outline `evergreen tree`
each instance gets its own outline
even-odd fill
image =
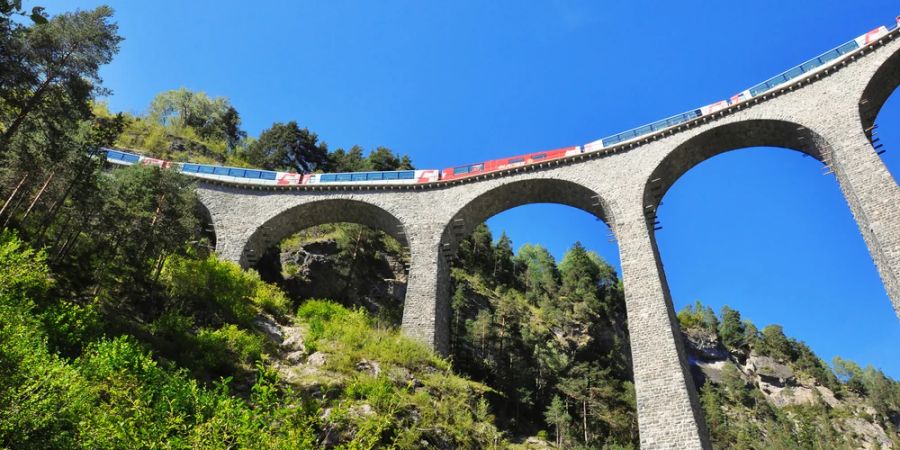
[[[722,307],[720,314],[722,319],[718,329],[718,333],[724,346],[730,350],[742,349],[745,345],[745,327],[741,320],[741,317],[739,312],[730,308],[727,305]]]
[[[358,146],[353,146],[348,152],[343,149],[338,149],[328,155],[328,159],[326,167],[324,168],[326,172],[358,172],[367,170],[367,163],[363,153],[363,149]]]
[[[483,222],[477,226],[470,236],[462,240],[458,246],[458,256],[464,267],[467,271],[479,274],[487,279],[493,271],[494,264],[493,249],[493,241],[490,229]]]
[[[565,404],[559,396],[554,396],[550,404],[547,408],[545,414],[545,418],[548,424],[555,427],[555,440],[557,448],[561,447],[564,441],[563,434],[571,420],[571,417],[568,412]]]
[[[104,92],[100,86],[99,68],[112,60],[122,39],[118,34],[118,27],[111,19],[113,10],[105,5],[92,10],[60,14],[47,21],[40,20],[41,14],[33,14],[34,25],[26,31],[4,19],[4,28],[13,27],[17,32],[3,32],[0,71],[0,158],[9,151],[12,140],[21,134],[32,136],[34,132],[46,136],[62,130],[79,120],[90,117],[89,100],[96,94]]]
[[[508,236],[504,232],[493,249],[494,264],[493,265],[492,279],[502,285],[509,285],[513,282],[514,270],[512,243]]]
[[[262,133],[257,141],[252,142],[248,149],[248,158],[251,164],[269,170],[291,170],[300,173],[308,173],[327,162],[327,145],[319,141],[317,135],[306,128],[301,129],[295,121],[285,123],[276,123]]]
[[[553,256],[543,246],[526,244],[520,248],[515,258],[515,265],[521,268],[519,273],[520,283],[524,288],[526,297],[533,306],[555,297],[558,290],[559,276]]]
[[[784,334],[783,329],[780,325],[773,324],[764,327],[761,334],[762,338],[760,352],[767,355],[785,360],[793,360],[791,343]]]

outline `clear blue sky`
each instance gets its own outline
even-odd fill
[[[125,41],[116,60],[101,72],[114,93],[108,100],[112,110],[143,112],[156,92],[182,87],[228,97],[239,111],[251,136],[278,121],[295,120],[317,132],[332,148],[381,145],[409,154],[419,168],[436,168],[588,142],[597,138],[724,98],[882,24],[890,24],[900,8],[896,1],[872,1],[612,2],[462,2],[242,2],[220,1],[111,1]],[[718,309],[727,303],[759,326],[780,322],[788,334],[805,341],[828,362],[836,354],[879,367],[900,379],[900,325],[834,178],[821,175],[820,164],[791,151],[759,148],[737,151],[707,161],[686,174],[665,197],[658,240],[677,309],[698,299]],[[608,228],[583,212],[560,206],[532,205],[507,212],[488,221],[497,235],[504,229],[518,246],[527,242],[545,244],[558,258],[577,238],[619,267],[617,248],[607,241]],[[883,157],[894,174],[900,174],[900,95],[896,95],[878,118],[888,153]],[[95,0],[38,1],[52,14],[75,7],[88,8],[104,2]]]

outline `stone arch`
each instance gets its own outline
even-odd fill
[[[797,123],[784,120],[762,119],[752,119],[724,124],[710,129],[690,138],[668,153],[659,163],[644,182],[643,203],[646,213],[650,214],[654,213],[665,194],[685,173],[706,160],[723,153],[748,147],[777,147],[801,152],[820,161],[829,160],[831,153],[831,147],[822,136],[811,129]]]
[[[217,241],[218,240],[216,225],[212,214],[207,206],[198,198],[195,207],[195,214],[199,220],[200,224],[200,236],[208,239],[210,245],[213,250],[216,249]]]
[[[318,225],[343,222],[359,224],[383,231],[391,236],[408,249],[408,244],[402,222],[393,214],[374,204],[362,201],[349,199],[328,199],[300,203],[284,210],[267,220],[254,231],[242,248],[240,263],[245,267],[254,263],[268,247],[286,238],[295,232]]]
[[[867,129],[873,125],[879,113],[884,105],[900,84],[900,50],[897,50],[881,63],[866,83],[861,96],[858,100],[859,110],[859,115],[863,129]]]
[[[567,205],[586,212],[609,224],[606,202],[594,191],[573,181],[551,178],[533,178],[506,183],[482,193],[462,205],[444,228],[442,242],[453,251],[459,240],[471,233],[477,225],[491,217],[504,211],[527,204],[548,203]]]

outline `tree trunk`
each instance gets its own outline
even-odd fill
[[[63,195],[51,208],[47,216],[41,226],[38,239],[42,240],[45,232],[54,219],[58,210],[67,199],[75,185],[83,177],[84,173],[89,166],[91,161],[89,160],[79,168],[79,172],[66,188]],[[94,156],[94,151],[91,149],[90,156]]]
[[[8,143],[34,107],[36,106],[43,97],[46,90],[50,83],[55,79],[56,75],[51,73],[48,77],[39,87],[13,121],[0,138],[0,149],[5,149]]]
[[[69,214],[66,214],[65,219],[62,224],[59,230],[56,234],[56,238],[53,240],[53,244],[49,247],[54,250],[58,245],[63,237],[66,233],[69,225],[74,215],[71,211]]]
[[[588,432],[587,417],[587,398],[586,396],[583,400],[583,417],[584,437],[584,441],[586,445],[588,444],[589,436]]]
[[[43,185],[26,211],[22,219],[24,221],[37,203],[47,187],[52,180],[55,174],[55,171],[51,172],[49,176]]]
[[[154,283],[158,282],[161,272],[168,257],[167,253],[163,253],[160,257],[155,271],[154,279]]]
[[[3,206],[0,210],[0,218],[7,209],[18,192],[23,183],[24,183],[30,174],[26,173],[19,182],[14,189]]]

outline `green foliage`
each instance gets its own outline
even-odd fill
[[[99,338],[103,320],[98,302],[83,304],[63,300],[58,302],[50,302],[37,316],[47,334],[49,346],[64,355],[76,355],[80,353],[84,344]]]
[[[169,259],[163,270],[161,279],[169,294],[174,298],[191,304],[208,312],[219,315],[222,321],[233,322],[244,325],[249,325],[259,309],[279,316],[286,314],[290,303],[284,293],[274,286],[263,282],[255,271],[244,271],[235,263],[218,259],[213,254],[204,259],[174,256]]]
[[[197,366],[209,372],[226,371],[229,367],[229,362],[234,361],[251,367],[262,356],[264,343],[263,338],[249,331],[240,329],[232,323],[215,330],[205,329],[200,330],[195,337]]]
[[[279,317],[286,315],[290,307],[290,301],[282,290],[276,286],[271,284],[258,281],[258,273],[254,279],[256,282],[256,287],[250,300],[258,307],[264,311]]]
[[[520,274],[520,283],[524,288],[526,297],[532,305],[537,305],[550,300],[556,296],[559,285],[559,276],[555,260],[546,248],[525,243],[519,250],[515,258],[515,264]]]
[[[327,160],[326,164],[321,167],[327,172],[345,172],[378,171],[410,170],[414,168],[409,157],[405,155],[394,154],[391,150],[385,147],[378,147],[367,156],[364,156],[362,147],[354,146],[348,152],[340,148],[328,154]]]
[[[170,258],[163,270],[161,280],[166,287],[169,295],[176,299],[203,307],[211,313],[220,315],[222,321],[233,322],[249,325],[256,313],[252,300],[258,277],[242,271],[238,265],[232,262],[219,260],[213,254],[204,259],[177,257]]]
[[[319,143],[317,135],[306,128],[301,129],[294,120],[286,124],[276,123],[270,128],[262,132],[258,140],[251,143],[247,150],[247,159],[252,165],[270,170],[289,170],[301,173],[310,172],[327,162],[327,146],[323,143]]]
[[[783,329],[780,325],[773,325],[763,327],[762,334],[762,339],[757,350],[761,354],[771,356],[785,360],[793,360],[793,351],[791,343],[784,334]]]
[[[225,97],[210,98],[203,92],[191,92],[185,88],[159,93],[151,103],[149,110],[149,118],[162,125],[177,128],[187,127],[193,130],[200,139],[207,141],[227,142],[231,149],[247,134],[240,130],[240,121],[238,113]]]
[[[684,329],[699,329],[715,335],[718,333],[719,322],[714,312],[710,307],[702,305],[699,300],[693,305],[688,305],[678,312],[677,316],[680,326]]]
[[[91,117],[88,102],[95,93],[103,91],[99,87],[99,68],[110,61],[117,51],[121,39],[116,24],[111,22],[112,10],[105,5],[92,10],[60,14],[47,21],[39,20],[25,32],[7,32],[12,28],[17,30],[21,28],[3,20],[4,33],[0,34],[2,51],[3,80],[0,85],[0,158],[11,150],[22,152],[34,149],[35,140],[71,131],[78,121]],[[42,15],[38,13],[32,19],[37,19]]]
[[[780,325],[767,325],[760,333],[750,321],[741,321],[739,312],[724,306],[718,335],[729,350],[738,352],[725,362],[718,381],[705,380],[700,390],[700,400],[714,447],[744,449],[858,448],[864,445],[862,436],[845,432],[848,419],[860,419],[880,426],[889,436],[896,435],[897,429],[890,418],[900,416],[900,384],[872,367],[863,369],[853,362],[835,356],[833,372],[805,343],[786,337]],[[738,370],[737,363],[750,354],[765,355],[777,358],[792,369],[797,380],[808,388],[809,376],[821,385],[813,389],[813,402],[777,407]],[[705,328],[716,321],[704,318],[705,312],[710,310],[699,303],[684,309],[679,315],[679,319],[695,328]],[[820,388],[827,388],[849,403],[833,407],[821,398]],[[781,395],[790,396],[794,386],[789,384],[782,390]],[[862,408],[878,411],[874,416],[862,412]],[[859,404],[855,398],[861,399],[866,405]]]
[[[556,446],[559,448],[564,440],[564,434],[568,425],[572,418],[566,410],[566,406],[559,396],[554,396],[545,413],[545,418],[547,423],[555,427]]]
[[[625,311],[621,286],[613,269],[595,254],[577,243],[566,254],[558,267],[549,252],[541,246],[524,245],[516,256],[510,256],[512,244],[504,235],[493,245],[490,230],[482,224],[460,243],[459,260],[451,273],[456,285],[452,301],[452,350],[456,367],[478,380],[483,380],[504,395],[490,398],[499,423],[518,433],[528,433],[540,428],[552,427],[569,446],[599,447],[617,442],[629,445],[636,442],[634,392],[631,384]],[[569,407],[566,422],[557,430],[544,415],[553,405],[554,397]],[[513,276],[505,276],[511,268]]]
[[[19,301],[0,293],[0,448],[34,449],[51,448],[71,448],[77,445],[78,424],[81,417],[89,416],[92,399],[92,394],[79,374],[58,357],[49,352],[39,323]]]
[[[186,242],[196,237],[199,227],[194,212],[197,201],[192,182],[177,172],[152,166],[139,165],[115,171],[103,180],[104,203],[99,219],[103,224],[100,234],[109,241],[95,241],[91,252],[98,265],[98,273],[105,278],[101,282],[108,285],[116,284],[125,288],[147,286],[149,278],[156,275],[167,255],[183,253]],[[118,284],[125,279],[132,280],[132,284]]]
[[[726,305],[722,309],[720,313],[722,318],[718,328],[718,333],[723,344],[727,349],[734,350],[743,349],[746,345],[745,335],[746,329],[743,323],[739,312],[730,308]]]
[[[471,235],[462,240],[458,245],[458,256],[463,269],[469,272],[473,272],[489,279],[489,276],[492,272],[494,264],[492,240],[493,242],[492,234],[484,223],[477,225]]]
[[[337,430],[354,430],[347,448],[367,448],[377,444],[401,448],[425,447],[482,448],[498,442],[500,438],[481,396],[489,391],[485,386],[462,379],[452,374],[448,362],[439,358],[420,344],[400,335],[398,331],[374,327],[370,318],[360,310],[349,310],[333,302],[322,300],[309,300],[298,308],[297,323],[306,328],[305,341],[308,347],[328,355],[325,369],[351,375],[342,389],[342,399],[350,405],[332,409],[327,420]],[[357,367],[363,360],[378,363],[378,372],[359,371]],[[353,412],[361,403],[370,406],[376,414]]]
[[[304,339],[308,348],[325,351],[335,356],[329,363],[344,370],[353,370],[357,362],[363,359],[371,359],[415,370],[424,370],[428,367],[449,370],[449,364],[436,356],[424,346],[399,335],[396,330],[373,328],[373,323],[366,313],[360,310],[349,310],[339,304],[325,300],[308,300],[301,305],[297,313],[297,320],[308,326],[308,333]]]
[[[43,297],[52,285],[52,281],[49,275],[49,269],[46,264],[46,254],[42,251],[36,251],[22,241],[14,232],[3,229],[0,233],[0,295],[19,299]]]

